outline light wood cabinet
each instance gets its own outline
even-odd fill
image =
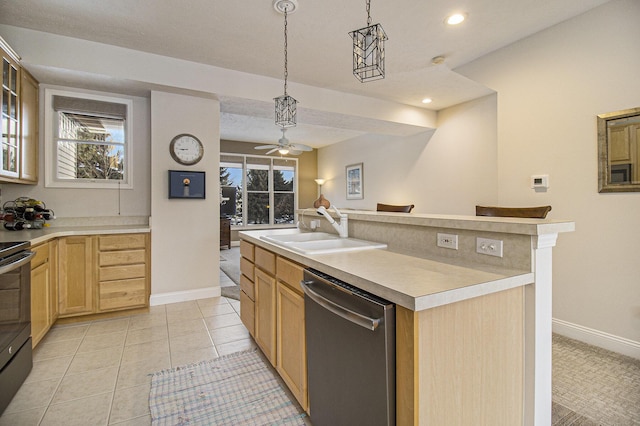
[[[18,165],[19,161],[20,119],[20,66],[18,62],[18,57],[3,40],[0,44],[0,51],[2,58],[2,90],[0,93],[0,102],[1,106],[0,119],[2,122],[2,136],[0,154],[1,158],[0,165],[0,176],[3,177],[17,179],[19,175]]]
[[[149,296],[149,263],[148,234],[117,234],[117,235],[98,236],[98,285],[97,298],[98,302],[97,311],[101,312],[147,306]]]
[[[241,253],[240,266],[241,273],[240,280],[240,302],[241,308],[240,315],[243,323],[248,330],[251,336],[255,337],[255,296],[254,273],[254,245],[243,240],[240,243],[240,255]]]
[[[58,276],[59,294],[59,310],[60,316],[72,316],[94,313],[93,291],[95,280],[94,246],[96,237],[92,236],[74,236],[59,238],[59,272]]]
[[[276,352],[277,356],[276,369],[300,404],[306,412],[308,406],[306,345],[304,297],[299,284],[303,277],[304,267],[279,256],[277,260],[276,314]]]
[[[65,237],[59,239],[59,256],[58,267],[60,316],[65,317],[113,311],[148,306],[150,287],[150,265],[149,234],[141,233],[139,234],[123,234]]]
[[[48,242],[32,248],[31,249],[35,254],[31,261],[31,326],[32,344],[34,348],[37,345],[51,327],[53,314],[52,313],[51,286],[51,278],[49,256],[49,247]]]
[[[2,88],[0,95],[2,130],[3,128],[0,153],[0,182],[23,183],[33,184],[38,182],[38,124],[39,120],[38,99],[38,82],[19,64],[19,57],[0,36],[0,54],[2,58]]]
[[[38,179],[38,151],[39,147],[38,128],[39,113],[38,100],[39,85],[35,78],[24,69],[22,69],[21,88],[21,114],[20,118],[21,130],[21,138],[20,157],[19,174],[20,180],[26,183],[37,183]]]
[[[34,252],[34,256],[31,261],[31,325],[32,345],[34,348],[38,344],[58,318],[58,297],[57,274],[57,241],[50,241],[30,248]]]
[[[241,240],[241,290],[240,299],[242,320],[265,355],[276,369],[304,410],[308,410],[307,370],[304,301],[304,297],[299,284],[303,277],[304,266],[298,264],[262,248]]]
[[[276,329],[275,325],[276,315],[276,281],[275,277],[268,274],[256,266],[255,271],[255,338],[256,342],[272,365],[276,366]]]

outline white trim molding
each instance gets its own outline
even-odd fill
[[[618,336],[565,321],[553,318],[553,332],[576,340],[602,348],[624,355],[632,357],[636,359],[640,359],[640,342],[635,341]]]
[[[157,294],[152,294],[150,298],[150,306],[155,306],[187,301],[216,297],[221,297],[221,287],[209,287],[205,288],[191,290],[172,292]]]

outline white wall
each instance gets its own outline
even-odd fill
[[[158,304],[220,295],[219,280],[219,145],[219,102],[215,100],[154,91],[151,95],[151,133],[152,137],[151,152],[152,167],[151,171],[152,191],[151,201],[152,257],[151,264],[152,272],[151,304]],[[168,199],[168,170],[206,171],[206,199]],[[180,166],[170,157],[169,144],[173,137],[182,133],[190,133],[200,139],[204,146],[204,156],[200,162],[192,166]]]
[[[151,167],[149,122],[150,118],[149,99],[122,95],[116,96],[131,99],[133,103],[133,138],[130,142],[133,149],[133,189],[123,189],[119,191],[115,189],[83,189],[45,188],[44,184],[45,168],[51,166],[44,161],[44,143],[51,143],[51,139],[45,141],[45,135],[51,136],[52,129],[48,131],[44,127],[44,91],[41,86],[40,93],[40,129],[39,134],[40,140],[39,181],[37,185],[29,185],[7,184],[2,185],[2,203],[23,196],[27,196],[45,202],[49,208],[53,209],[58,217],[68,218],[102,216],[149,216],[151,195],[150,172]],[[51,86],[46,87],[62,89],[70,92],[91,93],[104,96],[112,96],[112,94]]]
[[[432,134],[427,133],[405,138],[383,137],[362,137],[320,149],[318,153],[318,176],[328,180],[322,187],[325,197],[338,207],[375,210],[377,202],[389,204],[415,204],[414,213],[461,214],[473,215],[476,203],[494,203],[497,199],[496,95],[485,97],[438,112],[438,129]],[[364,163],[364,200],[346,200],[345,166],[354,163]]]
[[[556,330],[599,344],[614,341],[633,349],[630,353],[640,354],[640,223],[640,193],[598,194],[596,115],[640,106],[640,46],[640,3],[636,0],[618,0],[606,4],[589,12],[488,55],[456,71],[497,91],[498,95],[498,199],[501,204],[526,205],[550,204],[554,207],[549,217],[576,220],[576,232],[562,235],[554,251],[553,317],[557,319]],[[528,187],[530,174],[550,174],[550,190],[546,193],[536,193]]]

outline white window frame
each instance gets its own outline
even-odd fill
[[[238,165],[242,164],[242,183],[243,187],[242,202],[244,207],[248,205],[248,192],[246,188],[247,172],[248,168],[247,163],[247,158],[266,158],[271,159],[270,165],[264,167],[269,170],[269,205],[274,206],[274,194],[277,192],[274,190],[273,173],[274,169],[285,169],[284,166],[275,166],[273,161],[281,158],[277,157],[261,155],[226,152],[221,152],[219,157],[228,156],[234,156],[242,159],[242,163],[232,163],[224,161],[219,161],[219,167],[232,167],[231,164]],[[274,215],[275,215],[273,207],[269,209],[269,224],[252,225],[248,223],[246,208],[243,207],[242,225],[232,225],[230,229],[237,230],[252,230],[282,228],[291,228],[297,221],[297,213],[299,202],[298,184],[299,176],[299,163],[298,158],[285,158],[295,163],[294,172],[295,175],[293,184],[294,204],[294,224],[275,224]],[[276,191],[281,194],[284,191]]]
[[[92,93],[80,92],[48,88],[44,89],[44,148],[45,156],[45,187],[58,188],[120,189],[133,189],[133,130],[133,102],[131,98],[100,95]],[[124,174],[124,180],[61,179],[57,179],[57,153],[56,138],[58,126],[58,114],[53,108],[53,96],[60,96],[123,104],[127,106],[126,122],[125,123],[124,164],[123,168]]]

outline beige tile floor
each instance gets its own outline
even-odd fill
[[[147,313],[102,320],[54,326],[34,351],[32,371],[19,391],[0,418],[0,425],[140,425],[149,425],[151,421],[148,404],[151,373],[164,369],[213,358],[256,346],[239,318],[240,305],[238,301],[221,297],[151,307]],[[228,278],[221,273],[221,280],[224,284]]]

